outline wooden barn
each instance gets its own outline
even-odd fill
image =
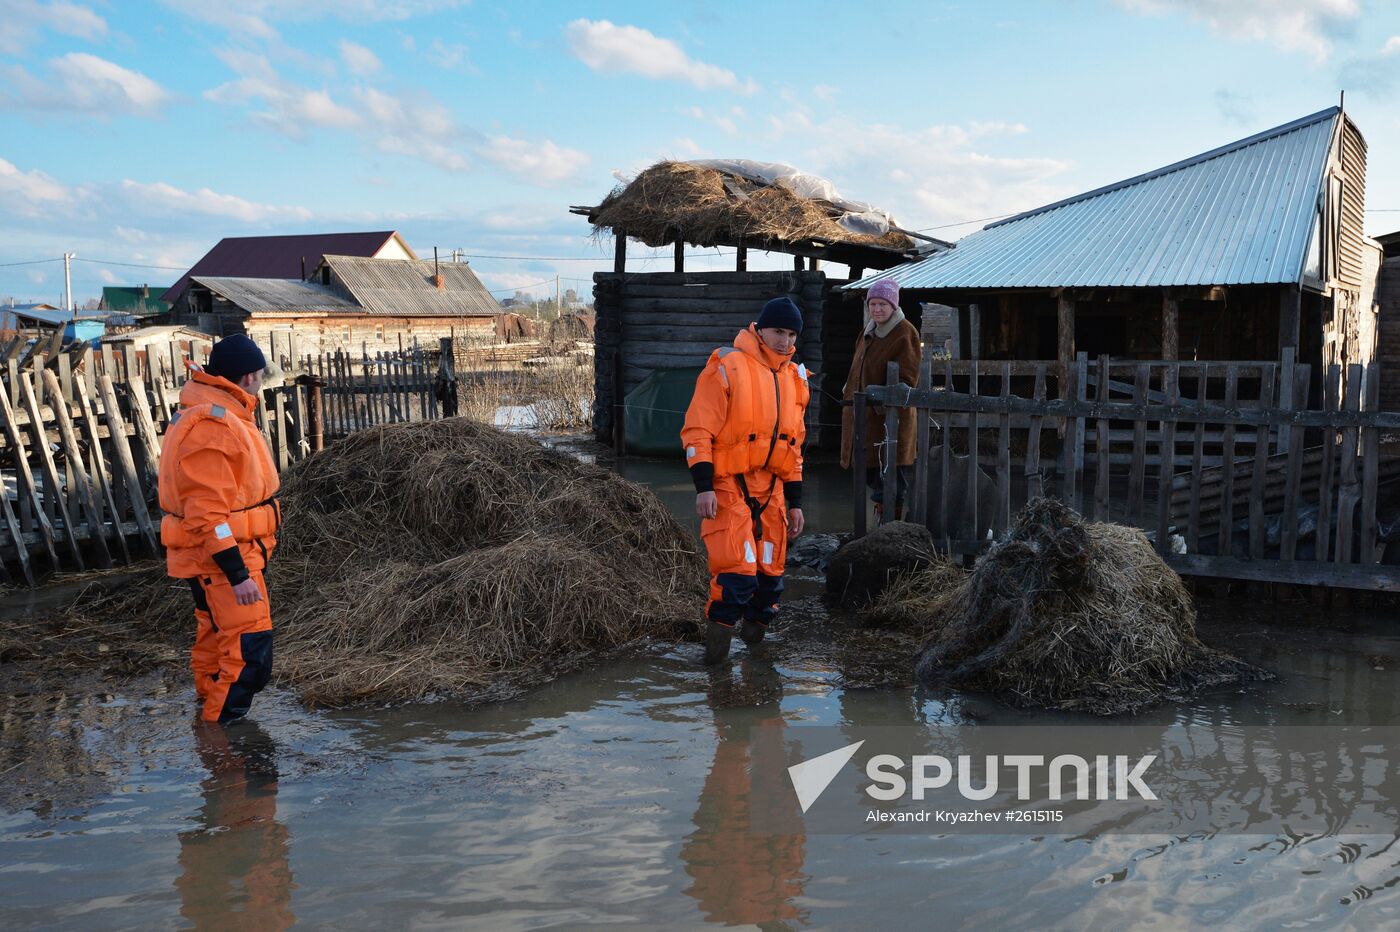
[[[1375,358],[1377,335],[1376,297],[1381,247],[1362,233],[1367,143],[1341,107],[1333,107],[1170,165],[993,223],[957,242],[954,248],[849,285],[860,291],[882,277],[894,278],[909,297],[956,308],[953,355],[984,360],[1054,360],[1063,367],[1079,353],[1122,360],[1280,360],[1290,348],[1319,381],[1326,365],[1368,364]]]
[[[611,232],[616,242],[614,270],[594,275],[596,329],[594,430],[599,439],[644,449],[632,427],[646,404],[640,394],[669,372],[684,376],[702,366],[713,349],[731,343],[736,333],[754,320],[765,301],[786,294],[798,304],[805,318],[796,356],[812,373],[813,402],[809,408],[809,442],[830,446],[839,440],[839,395],[863,316],[859,296],[840,289],[854,278],[829,276],[822,263],[840,263],[857,279],[868,269],[888,269],[949,245],[884,223],[884,229],[843,222],[854,208],[865,207],[864,218],[879,214],[866,206],[811,196],[810,189],[774,181],[772,172],[754,173],[732,164],[663,162],[651,167],[596,206],[571,208],[574,213],[587,216],[597,232]],[[628,239],[674,250],[670,271],[629,272],[625,263]],[[686,246],[734,248],[733,271],[692,271],[686,269]],[[664,405],[652,437],[669,437],[694,381],[681,378],[683,394]],[[747,266],[751,250],[792,255],[791,270],[750,272]],[[912,300],[904,310],[918,326],[920,306]],[[798,174],[783,166],[759,166]]]

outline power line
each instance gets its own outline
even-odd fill
[[[551,278],[527,285],[490,290],[490,294],[518,291],[523,291],[543,285],[554,283],[554,278]]]
[[[43,259],[14,262],[0,264],[0,267],[12,267],[64,261],[61,258],[52,258],[48,259]]]
[[[1017,215],[1010,213],[995,216],[933,226],[918,229],[914,232],[926,232],[932,230],[945,229],[953,227],[975,223],[979,223],[1002,219]]]
[[[114,266],[179,271],[183,272],[188,271],[188,267],[176,267],[105,260],[87,258],[75,257],[75,261],[86,262]]]

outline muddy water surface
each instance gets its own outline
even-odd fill
[[[519,701],[471,710],[446,702],[332,713],[306,711],[284,692],[260,696],[253,721],[223,731],[196,723],[191,689],[158,679],[30,696],[22,722],[11,712],[4,731],[25,730],[27,754],[1,762],[5,808],[0,811],[0,928],[313,927],[518,928],[664,923],[685,929],[716,923],[782,928],[965,924],[989,928],[1110,927],[1154,920],[1163,925],[1376,927],[1397,921],[1400,851],[1393,838],[1319,836],[915,836],[899,834],[760,836],[745,831],[751,770],[749,728],[764,724],[1057,723],[1073,718],[1014,711],[987,697],[925,695],[870,655],[911,649],[898,641],[853,641],[817,607],[815,579],[792,584],[793,607],[768,645],[711,673],[697,666],[698,646],[644,645],[535,691]],[[1310,605],[1206,601],[1200,606],[1206,639],[1280,674],[1276,681],[1233,687],[1154,709],[1133,721],[1192,723],[1228,736],[1248,726],[1396,721],[1400,674],[1396,619],[1361,613],[1324,618]],[[843,530],[850,523],[845,475],[819,467],[809,484],[813,530]],[[694,500],[683,470],[631,462],[628,476],[649,483],[682,515]]]

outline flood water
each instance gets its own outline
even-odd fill
[[[808,577],[788,588],[796,605],[764,647],[751,654],[737,644],[731,663],[712,673],[698,666],[699,646],[648,644],[507,703],[467,710],[448,702],[336,712],[306,712],[285,692],[264,693],[253,707],[255,720],[224,730],[196,723],[192,690],[180,681],[138,680],[117,691],[54,695],[35,723],[53,753],[28,757],[0,776],[7,808],[0,809],[0,928],[280,928],[284,927],[525,928],[619,924],[692,928],[713,924],[806,927],[1114,928],[1123,925],[1370,928],[1396,921],[1400,858],[1394,838],[1284,835],[908,835],[876,830],[854,835],[755,835],[746,829],[752,765],[747,734],[757,724],[1065,723],[1074,717],[1015,711],[988,697],[929,697],[907,683],[861,687],[860,659],[832,646],[842,622],[809,610],[820,584]],[[1277,680],[1223,688],[1132,717],[1136,723],[1186,723],[1228,736],[1248,727],[1394,722],[1400,686],[1400,646],[1393,618],[1356,611],[1325,617],[1309,604],[1201,601],[1204,639],[1278,674]],[[808,481],[808,525],[812,531],[844,531],[850,524],[847,476],[818,464]],[[679,466],[629,462],[626,475],[649,484],[681,515],[688,515],[694,496]]]

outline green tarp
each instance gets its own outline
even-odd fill
[[[682,447],[679,434],[702,366],[656,370],[625,396],[625,439],[628,452],[640,455],[681,456]]]

